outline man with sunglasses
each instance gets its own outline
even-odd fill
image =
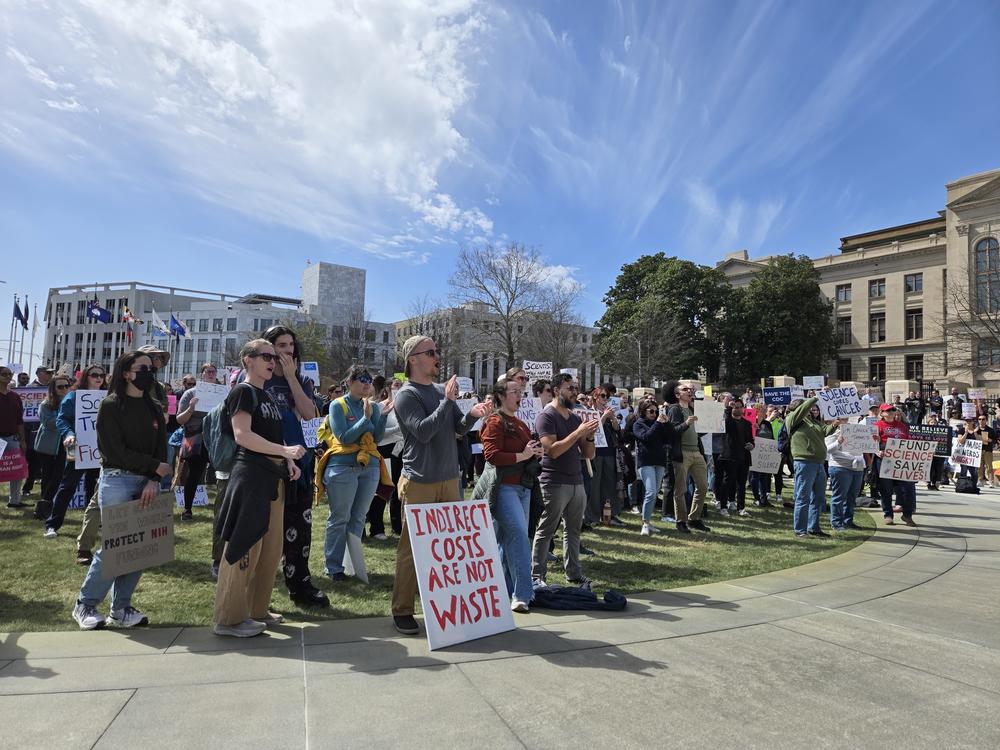
[[[13,454],[21,450],[21,446],[26,445],[23,417],[23,406],[20,397],[11,387],[14,375],[8,367],[0,367],[0,437],[8,443],[4,452]],[[9,494],[7,506],[11,508],[21,508],[25,505],[21,500],[21,493],[23,479],[9,480]]]
[[[673,493],[676,528],[683,533],[690,533],[691,528],[706,532],[711,530],[702,520],[703,510],[708,488],[707,463],[703,454],[703,448],[694,425],[697,419],[694,413],[694,392],[692,386],[669,380],[662,390],[664,401],[670,405],[667,411],[667,419],[674,424],[675,436],[671,442],[670,452],[674,473]],[[695,489],[693,504],[688,511],[686,495],[689,475],[693,478]]]
[[[398,392],[393,403],[403,440],[402,473],[398,486],[402,505],[460,501],[462,497],[459,485],[460,474],[456,436],[465,435],[478,419],[489,414],[493,408],[487,403],[476,404],[464,417],[455,402],[459,394],[457,376],[453,375],[444,385],[434,383],[439,373],[440,353],[432,339],[419,335],[408,338],[403,344],[402,356],[408,381]],[[402,531],[397,551],[392,607],[394,626],[401,634],[414,635],[419,633],[419,626],[414,617],[414,600],[418,589],[405,512]]]

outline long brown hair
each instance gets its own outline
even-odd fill
[[[98,369],[104,373],[104,381],[102,385],[106,388],[108,381],[108,369],[100,364],[94,363],[80,370],[76,382],[72,385],[71,390],[88,390],[88,375],[94,368]]]
[[[69,387],[73,387],[73,381],[69,376],[63,375],[54,375],[51,379],[48,385],[48,392],[47,397],[44,402],[50,409],[57,409],[61,401],[62,397],[57,394],[56,389],[57,382],[65,382]]]

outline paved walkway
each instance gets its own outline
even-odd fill
[[[636,596],[625,614],[532,613],[518,631],[438,652],[428,652],[425,639],[396,637],[388,619],[366,619],[282,627],[267,636],[240,643],[216,638],[206,628],[156,628],[132,632],[0,634],[0,747],[185,747],[336,748],[375,747],[492,748],[666,747],[747,748],[998,748],[1000,737],[1000,491],[986,490],[982,497],[920,492],[919,529],[881,526],[872,540],[838,557],[793,569],[721,583]]]

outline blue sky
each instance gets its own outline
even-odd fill
[[[1000,66],[996,61],[1000,5],[989,0],[870,2],[537,2],[488,4],[462,0],[368,4],[258,0],[254,2],[9,0],[0,7],[0,230],[6,252],[0,301],[8,311],[15,292],[42,303],[49,285],[129,279],[235,293],[254,291],[296,296],[306,259],[361,265],[368,270],[368,304],[377,320],[398,320],[417,296],[445,297],[452,261],[460,244],[522,242],[540,249],[555,281],[574,279],[585,286],[581,312],[590,322],[601,315],[601,298],[623,263],[657,250],[712,265],[730,251],[833,253],[841,236],[930,217],[943,206],[945,181],[1000,166]]]

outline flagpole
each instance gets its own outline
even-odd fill
[[[19,358],[19,362],[22,366],[24,368],[23,352],[24,348],[24,337],[27,332],[27,328],[22,321],[22,329],[20,346],[18,358]],[[25,302],[25,313],[27,313],[28,307],[28,296],[26,293]]]
[[[32,367],[35,338],[37,322],[37,302],[34,306],[31,334],[31,341],[29,353],[29,374]]]
[[[12,309],[11,316],[11,323],[8,341],[8,349],[7,364],[10,364],[13,358],[13,341],[16,318]],[[16,308],[18,302],[17,294],[14,294],[14,303]]]

